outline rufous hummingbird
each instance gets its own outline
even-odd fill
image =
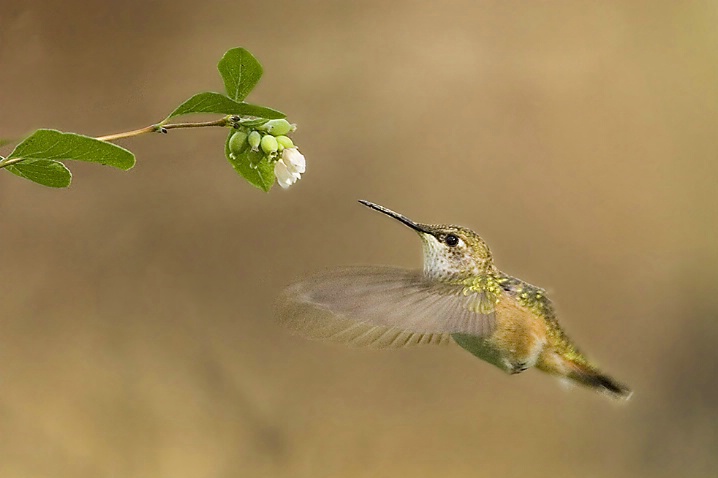
[[[471,229],[454,225],[437,225],[417,223],[380,205],[361,200],[362,204],[396,219],[417,232],[423,243],[424,263],[423,272],[390,267],[346,267],[326,272],[291,285],[283,294],[279,310],[280,321],[302,335],[359,346],[382,347],[401,347],[419,344],[442,344],[454,342],[476,356],[513,375],[533,367],[555,376],[568,379],[616,398],[627,399],[632,393],[629,388],[604,374],[581,354],[560,327],[553,307],[544,290],[501,272],[495,265],[487,244]]]

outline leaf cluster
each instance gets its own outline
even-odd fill
[[[243,48],[234,48],[227,51],[218,63],[218,70],[224,83],[225,93],[203,92],[194,95],[174,109],[163,121],[146,128],[125,134],[112,135],[111,139],[126,137],[152,132],[166,132],[170,129],[187,127],[214,126],[238,127],[245,124],[252,125],[261,124],[267,120],[285,118],[284,114],[274,109],[245,102],[246,98],[262,77],[263,68],[253,55]],[[132,152],[105,139],[49,129],[38,129],[23,140],[5,157],[0,156],[0,168],[18,176],[48,187],[63,188],[70,186],[72,175],[65,161],[86,161],[127,171],[135,165],[136,159]],[[234,169],[252,185],[268,191],[274,181],[274,171],[260,161],[257,168],[249,167],[251,161],[257,159],[248,157],[232,158],[226,155]],[[225,115],[224,120],[210,123],[180,123],[170,124],[169,120],[177,117],[197,113],[211,113]],[[0,147],[8,142],[0,141]]]

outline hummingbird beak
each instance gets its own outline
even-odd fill
[[[364,200],[359,200],[360,203],[370,208],[380,212],[389,216],[399,221],[418,232],[428,234],[433,234],[426,227],[413,221],[402,215],[380,205]]]

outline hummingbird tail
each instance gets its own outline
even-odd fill
[[[589,365],[569,361],[567,364],[567,377],[583,385],[608,395],[615,399],[628,400],[634,392],[626,386],[618,382],[609,376],[602,373],[597,369]]]
[[[552,353],[549,358],[545,356],[540,359],[536,366],[540,369],[548,373],[559,376],[568,378],[572,381],[605,394],[615,399],[628,400],[631,396],[633,392],[630,388],[618,382],[609,376],[604,374],[598,369],[579,357],[575,360],[559,354]]]

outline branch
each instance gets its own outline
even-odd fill
[[[103,141],[114,141],[120,139],[138,136],[144,134],[157,132],[164,133],[171,129],[193,128],[210,127],[225,127],[233,122],[236,117],[227,116],[218,120],[203,122],[171,123],[167,124],[159,123],[136,130],[97,137],[95,139]]]

